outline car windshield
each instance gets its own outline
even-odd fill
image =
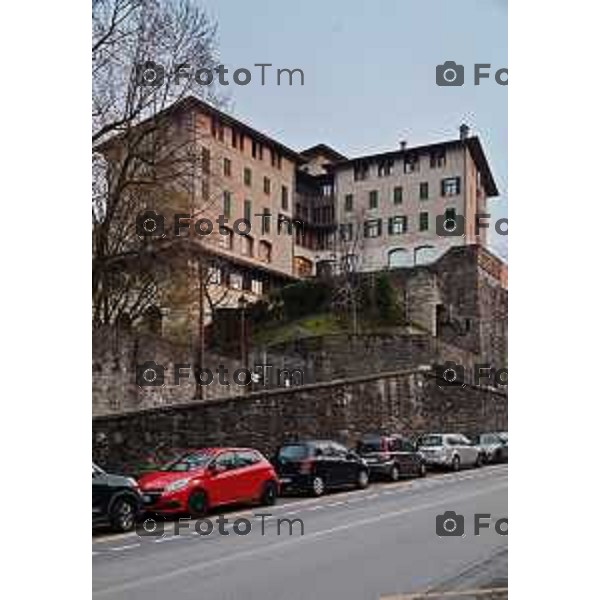
[[[284,460],[291,461],[300,460],[308,457],[309,451],[308,447],[305,445],[296,444],[298,445],[291,445],[285,446],[280,449],[278,453],[278,458]]]
[[[431,435],[427,436],[423,436],[419,441],[419,446],[425,446],[423,447],[432,446],[439,446],[443,445],[443,440],[442,436],[438,435]]]
[[[360,453],[377,452],[381,451],[382,447],[381,441],[377,439],[373,439],[371,440],[362,440],[358,442],[357,447],[357,451]]]
[[[160,471],[169,471],[180,472],[187,471],[206,466],[213,458],[211,454],[203,453],[189,453],[181,456],[164,466]]]

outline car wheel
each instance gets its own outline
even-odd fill
[[[325,491],[325,484],[322,478],[318,476],[315,476],[312,481],[312,494],[317,497],[322,495]]]
[[[482,463],[482,455],[480,454],[478,454],[476,460],[474,464],[474,467],[477,468],[481,467]]]
[[[202,517],[205,516],[208,510],[208,499],[206,494],[203,490],[199,490],[192,493],[189,498],[188,503],[188,508],[190,515],[194,518]]]
[[[397,465],[393,465],[390,471],[389,477],[392,482],[396,482],[399,480],[400,476],[400,471]]]
[[[460,457],[456,455],[455,455],[452,460],[451,466],[453,471],[459,471],[461,466],[460,461]]]
[[[136,516],[136,504],[134,500],[128,497],[123,497],[116,500],[111,510],[111,523],[114,530],[121,532],[129,532],[134,528]]]
[[[277,486],[274,481],[267,481],[264,485],[260,501],[261,505],[270,506],[275,504],[277,496]]]
[[[494,458],[494,462],[500,463],[501,461],[502,463],[502,454],[501,450],[497,450],[495,453]]]
[[[368,486],[369,482],[369,478],[367,470],[361,469],[358,474],[357,484],[357,488],[360,489],[364,489]]]

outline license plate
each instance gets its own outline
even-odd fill
[[[148,503],[149,504],[154,502],[154,498],[152,496],[148,495],[143,495],[142,498],[144,503]]]

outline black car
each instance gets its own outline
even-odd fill
[[[272,460],[278,474],[281,492],[288,490],[309,491],[315,496],[319,496],[331,489],[351,486],[363,489],[369,485],[369,471],[365,462],[356,454],[337,442],[326,440],[309,440],[311,441],[292,442],[281,446]]]
[[[141,496],[136,481],[132,478],[107,473],[92,463],[92,526],[103,525],[109,525],[113,530],[123,532],[131,531],[135,525],[136,519],[142,507]]]
[[[404,476],[425,476],[426,469],[423,455],[417,451],[416,446],[408,439],[400,435],[374,435],[364,436],[357,444],[357,452],[366,462],[372,475],[386,478],[395,481]]]

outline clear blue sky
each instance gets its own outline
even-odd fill
[[[456,137],[460,123],[465,122],[482,138],[501,196],[491,202],[493,219],[507,216],[507,86],[497,86],[492,77],[478,86],[473,85],[473,66],[474,62],[491,63],[494,70],[508,65],[507,48],[507,4],[505,0],[363,0],[305,0],[299,3],[276,0],[198,0],[218,22],[220,60],[231,72],[237,68],[249,68],[254,76],[246,87],[230,85],[229,91],[235,115],[298,150],[323,142],[350,156],[393,149],[405,138],[411,146]],[[461,87],[438,87],[435,82],[435,66],[447,60],[465,64],[465,85]],[[275,68],[302,68],[305,75],[304,86],[276,85]],[[255,63],[272,63],[271,76],[263,88]],[[507,237],[492,236],[492,245],[502,256],[507,257]]]

